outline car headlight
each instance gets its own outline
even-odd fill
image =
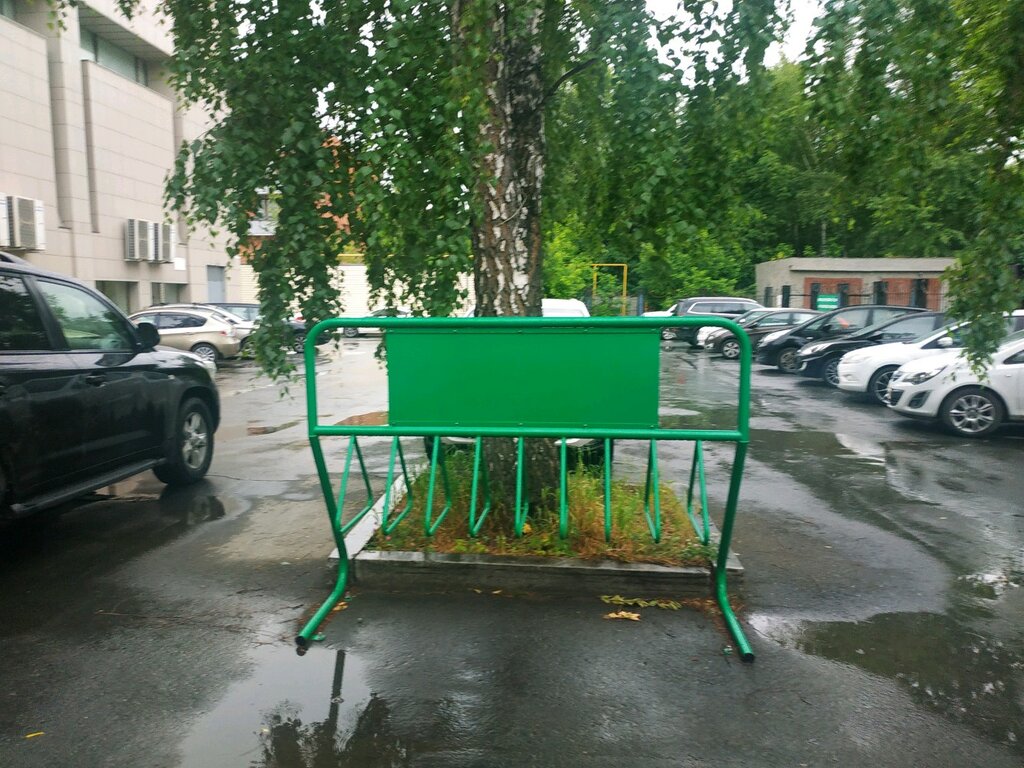
[[[764,336],[761,342],[763,344],[767,344],[785,335],[787,331],[777,331],[771,333]]]
[[[800,350],[800,354],[805,355],[811,355],[815,354],[825,348],[826,344],[814,344],[806,347]]]
[[[865,360],[869,356],[858,352],[851,352],[846,354],[841,358],[841,362],[856,364]]]
[[[904,376],[900,379],[911,385],[920,384],[933,378],[945,370],[947,365],[943,364],[932,369]]]

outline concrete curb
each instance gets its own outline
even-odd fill
[[[699,567],[674,567],[643,563],[625,563],[613,560],[586,560],[525,556],[499,556],[479,554],[447,554],[416,552],[365,550],[367,545],[380,524],[384,506],[382,496],[360,522],[346,535],[346,545],[352,565],[351,576],[359,586],[378,589],[400,589],[406,591],[434,591],[461,588],[497,589],[555,594],[602,593],[628,593],[629,597],[702,596],[711,595],[713,590],[712,569]],[[735,553],[730,553],[726,571],[730,583],[742,582],[744,570]],[[392,484],[389,507],[393,510],[399,500],[402,482],[400,478]],[[712,526],[712,540],[718,540],[718,531]],[[330,555],[330,560],[337,560],[338,552],[336,548]],[[409,473],[415,477],[420,467]]]

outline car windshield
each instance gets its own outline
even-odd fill
[[[887,320],[865,328],[850,335],[848,339],[866,339],[880,334],[880,341],[884,343],[892,341],[908,342],[915,342],[933,334],[935,327],[935,315],[930,315],[891,318]]]
[[[1000,347],[1004,347],[1024,339],[1024,328],[1008,335],[1000,343]]]
[[[748,325],[752,322],[766,315],[771,313],[771,310],[758,309],[756,310],[750,310],[739,316],[734,320],[742,326]]]

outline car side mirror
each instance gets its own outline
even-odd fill
[[[160,338],[158,330],[152,323],[146,322],[141,322],[136,325],[140,340],[144,349],[151,349],[157,346],[160,342]]]
[[[936,345],[941,348],[951,348],[953,345],[953,340],[948,336],[943,336],[936,340]]]

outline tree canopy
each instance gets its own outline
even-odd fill
[[[1023,289],[1013,273],[1024,252],[1020,131],[1024,118],[1024,0],[825,0],[803,60],[764,67],[766,50],[784,34],[788,0],[749,0],[733,4],[683,0],[674,19],[656,21],[641,0],[519,0],[515,2],[380,0],[331,3],[161,0],[177,47],[169,77],[186,102],[204,104],[214,117],[210,131],[182,149],[167,196],[193,219],[225,227],[243,250],[260,189],[272,189],[279,207],[276,236],[251,253],[267,318],[282,318],[295,301],[310,319],[336,314],[340,297],[330,275],[341,251],[362,249],[372,286],[381,296],[428,314],[447,314],[460,297],[457,276],[473,271],[487,311],[536,312],[540,295],[578,295],[588,290],[591,262],[621,262],[630,265],[631,287],[656,304],[689,293],[751,291],[755,263],[785,256],[957,256],[960,264],[951,274],[952,314],[977,320],[970,351],[977,362],[993,349],[1002,329],[999,313],[1020,305]],[[258,348],[262,363],[275,375],[289,371],[278,324],[265,323]]]

